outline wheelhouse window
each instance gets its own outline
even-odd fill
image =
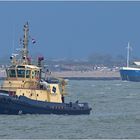
[[[8,69],[8,73],[9,77],[16,77],[16,71],[13,69],[9,70]]]
[[[32,79],[35,78],[35,73],[36,72],[32,71]]]
[[[30,76],[31,70],[26,70],[26,78],[30,78]]]
[[[39,76],[39,71],[35,71],[35,77],[38,78],[39,78],[40,74]]]
[[[25,66],[19,66],[21,65],[17,66],[17,68],[23,68],[24,70]]]
[[[17,71],[17,76],[20,78],[24,78],[25,76],[25,70],[19,69]]]

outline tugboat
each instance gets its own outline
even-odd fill
[[[11,61],[11,65],[7,68],[6,69],[6,73],[7,77],[6,78],[3,82],[0,88],[0,114],[7,114],[11,115],[24,114],[64,114],[73,115],[90,114],[91,109],[88,104],[89,103],[81,103],[77,101],[73,103],[74,102],[65,103],[64,96],[65,98],[65,89],[66,81],[63,79],[59,79],[55,80],[49,77],[46,79],[42,78],[42,63],[43,57],[39,57],[38,60],[38,65],[32,64],[31,60],[29,56],[28,46],[29,38],[29,27],[28,22],[24,25],[24,29],[23,46],[20,54],[18,59],[16,55],[14,55],[10,57]]]

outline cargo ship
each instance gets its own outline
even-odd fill
[[[129,44],[128,42],[127,53],[127,66],[125,67],[120,68],[120,74],[121,78],[123,81],[127,81],[140,82],[140,62],[136,62],[132,63],[135,64],[133,66],[129,66],[129,61],[130,49],[131,49]]]

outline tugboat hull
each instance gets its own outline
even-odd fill
[[[87,103],[71,103],[73,102],[67,103],[52,103],[40,101],[32,100],[26,97],[22,96],[21,96],[18,98],[13,97],[9,96],[0,95],[0,114],[16,115],[21,114],[59,114],[78,115],[86,114],[90,114],[91,108],[89,108]]]

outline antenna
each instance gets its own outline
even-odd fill
[[[130,56],[130,52],[131,46],[130,48],[130,43],[128,41],[127,52],[127,67],[129,67],[129,62]]]
[[[14,52],[15,40],[14,42],[15,36],[15,27],[13,25],[13,35],[12,40],[13,38],[12,43],[12,52]]]
[[[28,58],[27,60],[28,56],[28,39],[29,35],[28,37],[29,26],[27,21],[25,25],[24,26],[24,30],[23,28],[24,32],[23,43],[22,56],[23,63],[28,64]]]

